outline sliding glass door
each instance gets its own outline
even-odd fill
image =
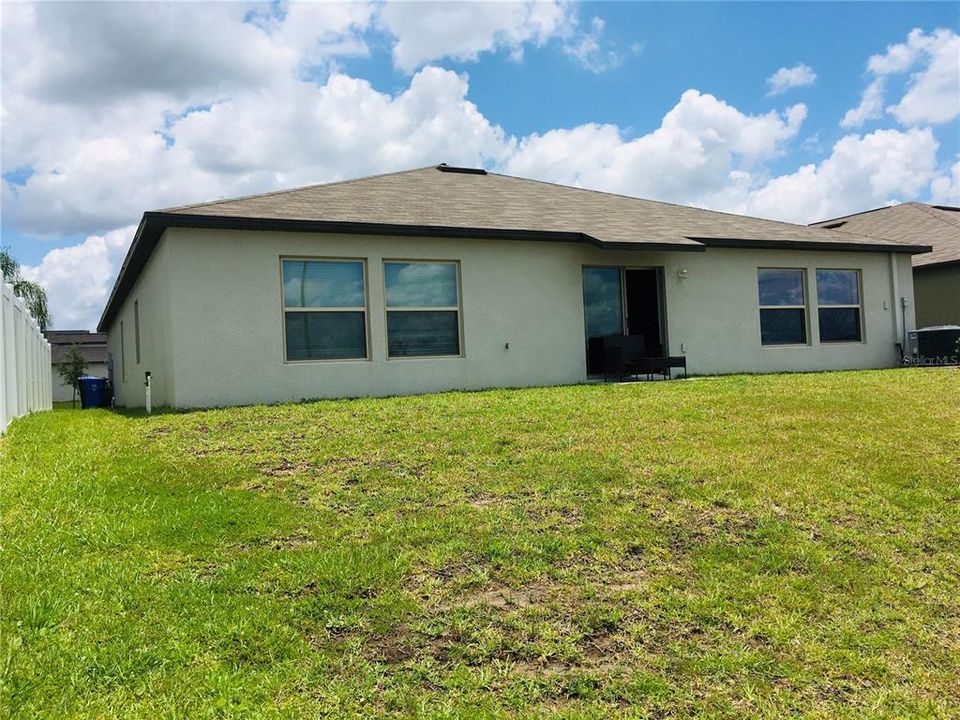
[[[603,349],[601,339],[605,336],[622,334],[624,330],[624,312],[622,274],[621,267],[584,267],[583,272],[583,292],[587,346],[588,374],[603,373]]]
[[[583,292],[588,374],[599,374],[604,372],[603,344],[602,338],[613,335],[624,335],[643,336],[648,354],[652,356],[659,356],[665,353],[666,345],[664,330],[662,269],[653,267],[626,268],[622,267],[583,267]]]

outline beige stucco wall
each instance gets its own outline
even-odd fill
[[[63,384],[56,365],[52,366],[52,381],[53,393],[52,398],[54,402],[70,402],[73,398],[73,388]],[[95,377],[107,377],[108,370],[106,363],[89,363],[85,374]],[[76,399],[79,401],[79,394]]]
[[[152,372],[152,401],[155,406],[174,405],[174,389],[173,354],[176,342],[171,329],[171,311],[170,292],[176,273],[171,265],[171,243],[160,242],[108,330],[108,351],[112,360],[115,401],[117,405],[131,407],[144,406],[144,372]],[[136,357],[134,301],[139,301],[141,353],[139,364]],[[120,329],[123,322],[123,354],[121,348]],[[186,325],[192,321],[188,315],[180,319]],[[125,379],[122,365],[126,365]]]
[[[917,327],[924,327],[938,325],[960,325],[960,263],[947,266],[924,269],[918,268],[914,270],[914,282],[916,302]]]
[[[307,398],[402,394],[451,389],[574,383],[586,380],[582,271],[583,265],[664,266],[669,353],[687,355],[691,374],[882,367],[895,365],[902,323],[895,294],[912,298],[912,278],[909,257],[877,253],[816,252],[713,249],[703,252],[608,252],[582,244],[535,242],[351,236],[273,232],[168,229],[147,269],[122,311],[128,336],[128,382],[136,380],[136,393],[118,383],[118,402],[142,405],[142,369],[154,370],[154,399],[184,407],[287,401]],[[283,256],[367,258],[371,360],[284,363],[279,257]],[[460,260],[464,357],[387,359],[382,266],[383,259]],[[760,345],[757,281],[757,267],[803,267],[808,269],[808,296],[815,298],[815,268],[861,268],[864,288],[864,342],[850,344],[819,344],[816,304],[809,305],[809,346],[768,348]],[[166,324],[158,317],[142,323],[144,366],[132,375],[132,303],[139,293],[142,314],[165,297],[170,311]],[[117,321],[111,329],[110,351],[117,355]],[[913,327],[913,304],[907,307],[907,325]],[[681,268],[688,270],[686,280],[677,278]]]

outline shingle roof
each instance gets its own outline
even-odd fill
[[[106,333],[94,333],[83,330],[64,330],[58,331],[48,330],[44,334],[51,346],[51,361],[55,364],[61,362],[64,358],[68,349],[74,345],[78,346],[85,360],[89,363],[105,363],[107,359],[107,338]]]
[[[604,244],[640,244],[697,245],[700,239],[836,243],[837,237],[831,233],[798,225],[701,209],[491,173],[458,172],[459,168],[427,168],[169,209],[162,212],[185,215],[359,223],[583,234]],[[874,245],[884,240],[852,237],[845,242]]]
[[[707,246],[850,250],[915,253],[928,251],[929,247],[849,234],[841,239],[832,231],[530,180],[483,171],[444,165],[144,213],[98,326],[105,331],[165,230],[170,227],[221,228],[421,236],[586,242],[602,248],[635,249],[704,250]]]
[[[960,261],[960,207],[937,206],[911,202],[814,223],[814,227],[826,227],[839,234],[853,233],[903,242],[921,243],[932,246],[932,252],[913,256],[913,265],[918,268]]]

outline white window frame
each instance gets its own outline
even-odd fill
[[[858,268],[815,267],[814,277],[817,302],[818,339],[821,344],[833,345],[844,344],[861,344],[865,342],[865,329],[863,286],[863,276],[862,269]],[[816,274],[822,271],[832,271],[855,272],[857,277],[858,304],[821,304],[819,300],[819,279]],[[837,309],[858,309],[860,338],[856,340],[823,340],[821,334],[819,312],[820,308]]]
[[[758,328],[760,332],[760,343],[762,348],[797,348],[808,347],[812,344],[811,322],[810,324],[808,273],[805,267],[786,267],[758,266],[756,275],[758,291]],[[765,305],[759,304],[759,273],[764,270],[785,271],[799,271],[802,275],[802,286],[804,303],[800,305]],[[803,310],[804,326],[804,335],[806,339],[804,342],[776,343],[767,343],[763,342],[762,321],[762,314],[763,310]]]
[[[371,361],[371,349],[369,319],[369,281],[367,259],[356,257],[281,255],[278,262],[280,292],[281,322],[281,351],[284,364],[297,365],[301,364],[367,362]],[[353,358],[323,358],[296,360],[290,360],[287,356],[286,325],[286,316],[288,312],[364,312],[365,356]],[[360,262],[362,267],[364,286],[364,305],[355,307],[351,306],[337,307],[285,307],[283,268],[284,261],[329,262]]]
[[[396,360],[457,359],[465,357],[463,323],[461,269],[459,260],[443,259],[428,259],[384,258],[382,262],[382,275],[384,311],[384,329],[385,351],[387,359],[391,361]],[[389,340],[388,317],[390,312],[431,312],[457,312],[458,338],[459,354],[429,355],[409,355],[399,356],[391,355],[389,349]],[[457,292],[457,306],[404,306],[392,307],[387,304],[386,269],[387,264],[445,264],[454,266]]]

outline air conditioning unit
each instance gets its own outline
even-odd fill
[[[960,340],[960,325],[944,325],[924,328],[908,333],[908,353],[913,363],[923,365],[951,365],[960,364],[960,349],[957,344]]]

